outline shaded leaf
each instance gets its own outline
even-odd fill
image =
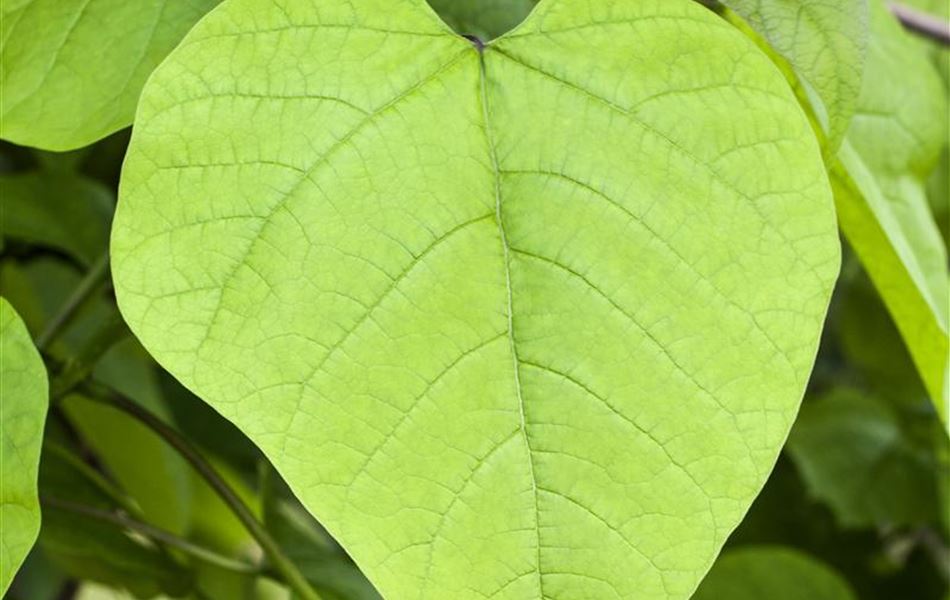
[[[59,173],[31,172],[33,173],[0,176],[0,186],[4,192],[0,196],[0,208],[3,212],[3,218],[0,222],[0,232],[3,236],[62,250],[85,265],[92,263],[107,247],[110,221],[114,205],[112,193],[100,183],[72,173]]]
[[[125,166],[112,243],[115,285],[123,314],[154,358],[257,442],[300,498],[387,598],[582,597],[686,598],[764,482],[795,415],[811,366],[840,255],[829,191],[815,137],[791,93],[768,59],[733,28],[690,0],[588,2],[545,0],[519,28],[480,51],[448,29],[422,0],[355,0],[345,3],[230,0],[198,25],[148,82]]]
[[[826,565],[808,555],[790,548],[778,546],[751,546],[725,552],[717,561],[693,597],[694,600],[855,600],[856,596],[842,577]]]
[[[933,440],[926,425],[933,423],[924,415],[917,418],[925,426],[915,431],[912,423],[905,423],[897,408],[880,398],[848,388],[838,388],[823,396],[805,403],[789,439],[788,451],[796,463],[811,494],[829,504],[842,525],[850,527],[871,527],[885,525],[921,525],[937,521],[940,504],[937,485],[942,469],[931,446]]]
[[[151,2],[130,2],[123,0],[5,0],[0,7],[0,70],[4,84],[4,101],[0,117],[0,137],[19,144],[54,150],[66,150],[85,146],[131,123],[140,91],[150,73],[198,19],[213,8],[219,0],[163,0]]]
[[[5,593],[13,577],[36,540],[41,518],[37,492],[37,476],[45,419],[48,403],[48,381],[45,367],[23,322],[6,299],[0,297],[0,396],[3,400],[0,415],[0,450],[2,457],[0,464],[0,522],[0,596]]]
[[[477,36],[484,42],[496,38],[515,27],[524,20],[536,4],[536,0],[426,0],[446,23],[458,33]]]

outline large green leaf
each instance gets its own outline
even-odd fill
[[[832,150],[840,143],[852,117],[861,87],[868,33],[868,0],[723,0],[724,4],[732,8],[769,42],[773,49],[785,58],[808,87],[827,133]]]
[[[821,562],[799,551],[779,546],[751,546],[727,552],[718,560],[694,596],[694,600],[855,600],[855,595],[845,580],[833,570]]]
[[[0,298],[0,407],[0,454],[0,481],[0,522],[0,597],[5,593],[14,575],[36,540],[40,525],[40,511],[37,492],[37,479],[39,460],[48,401],[48,384],[46,370],[23,322],[6,299]]]
[[[450,31],[422,0],[285,1],[231,0],[199,24],[147,84],[125,167],[112,244],[115,286],[123,314],[153,356],[258,443],[308,509],[330,530],[386,598],[688,597],[761,486],[790,427],[811,367],[840,253],[830,197],[817,143],[796,101],[768,59],[730,26],[690,0],[604,1],[544,0],[520,27],[480,51]]]
[[[56,150],[64,150],[85,146],[131,123],[141,88],[151,72],[199,18],[214,7],[220,0],[156,0],[147,2],[120,0],[1,0],[0,9],[0,78],[3,82],[4,101],[0,114],[0,137],[21,144]]]
[[[880,1],[872,3],[872,34],[868,54],[867,71],[856,113],[839,154],[840,164],[832,169],[840,226],[874,283],[901,332],[926,387],[944,423],[948,425],[948,313],[950,306],[946,249],[927,202],[924,182],[946,141],[947,105],[941,79],[919,46],[910,40]]]
[[[940,502],[937,486],[943,466],[939,465],[928,430],[916,431],[913,416],[901,417],[898,408],[885,400],[850,388],[838,388],[805,404],[790,436],[788,448],[811,494],[829,504],[841,524],[850,527],[869,527],[889,525],[923,525],[937,521]]]

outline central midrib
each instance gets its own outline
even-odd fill
[[[539,498],[532,451],[526,425],[525,406],[520,375],[520,362],[514,335],[513,320],[513,306],[510,261],[510,251],[502,216],[501,171],[499,165],[491,123],[487,84],[485,52],[490,51],[490,47],[479,47],[480,81],[480,92],[485,132],[493,171],[495,198],[495,216],[502,248],[505,275],[506,295],[507,334],[513,365],[514,382],[520,417],[520,427],[524,441],[528,460],[529,473],[534,499],[534,511],[535,515],[537,582],[540,599],[545,599],[541,569],[541,548]]]

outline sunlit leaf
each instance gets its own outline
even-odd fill
[[[122,312],[153,357],[256,441],[307,508],[331,531],[385,598],[584,597],[687,598],[764,482],[793,419],[807,379],[838,262],[837,232],[818,145],[794,97],[767,58],[734,28],[691,0],[603,1],[546,0],[515,30],[480,51],[447,28],[422,0],[287,1],[229,0],[197,26],[146,85],[125,169],[112,242],[114,282]]]
[[[0,137],[21,144],[53,150],[67,150],[87,145],[131,123],[141,88],[152,71],[197,20],[214,7],[220,0],[164,0],[147,2],[120,0],[4,0],[0,6],[0,72],[3,82],[4,101],[0,113]]]
[[[842,577],[825,564],[799,551],[779,546],[753,546],[725,552],[716,563],[694,596],[693,600],[854,600],[856,596]]]
[[[0,412],[0,452],[2,456],[0,463],[0,522],[0,597],[5,593],[11,581],[36,539],[41,518],[37,492],[37,476],[44,425],[48,402],[48,384],[46,370],[23,322],[6,299],[0,298],[0,401],[2,405]]]

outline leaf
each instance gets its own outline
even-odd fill
[[[13,578],[35,541],[40,527],[41,518],[37,492],[37,479],[39,460],[48,401],[48,384],[46,370],[23,322],[6,299],[0,298],[0,387],[2,391],[2,410],[0,414],[0,449],[3,459],[0,463],[0,521],[0,597],[5,593]]]
[[[806,554],[788,547],[776,546],[749,546],[724,553],[714,566],[692,600],[803,600],[856,600],[855,595],[846,581],[830,567]]]
[[[161,593],[179,597],[189,590],[192,584],[190,573],[174,562],[168,555],[129,536],[115,526],[75,515],[57,508],[45,507],[43,530],[39,541],[55,564],[74,577],[124,588],[141,598],[151,598]]]
[[[948,414],[948,313],[950,306],[946,249],[931,213],[924,189],[924,180],[942,149],[947,128],[947,104],[939,77],[919,47],[910,40],[880,1],[872,5],[872,33],[865,80],[854,119],[839,154],[840,163],[831,170],[840,226],[881,295],[897,325],[944,424],[949,427]]]
[[[813,496],[828,503],[843,526],[856,528],[889,525],[923,525],[937,521],[940,506],[937,485],[942,468],[930,446],[932,436],[912,430],[913,423],[904,423],[896,408],[883,399],[848,388],[838,388],[825,395],[805,403],[789,439],[788,450],[800,470],[806,485]]]
[[[113,271],[120,310],[156,360],[257,442],[309,511],[325,525],[385,598],[560,597],[687,598],[764,482],[790,426],[810,371],[840,255],[832,208],[817,143],[796,101],[768,59],[733,28],[690,0],[584,2],[544,0],[519,28],[479,51],[444,25],[421,0],[356,0],[344,3],[231,0],[199,24],[147,84],[125,167],[112,241]]]
[[[131,123],[140,91],[148,76],[195,22],[216,5],[219,0],[163,0],[151,2],[130,2],[123,0],[4,0],[0,9],[0,71],[4,84],[4,102],[0,114],[0,137],[18,144],[53,150],[67,150],[85,146]]]
[[[494,39],[512,29],[525,19],[535,5],[536,0],[426,0],[444,21],[458,33],[477,36],[484,42]]]
[[[868,34],[868,0],[723,0],[724,4],[733,9],[767,40],[774,50],[786,59],[807,86],[815,106],[820,108],[822,124],[828,134],[830,150],[836,149],[847,131],[861,87]]]
[[[3,190],[0,202],[4,217],[0,226],[0,234],[30,243],[62,250],[85,265],[91,264],[107,247],[109,227],[114,206],[112,195],[106,187],[93,180],[71,173],[54,173],[35,172],[26,174],[0,175],[0,186]]]

